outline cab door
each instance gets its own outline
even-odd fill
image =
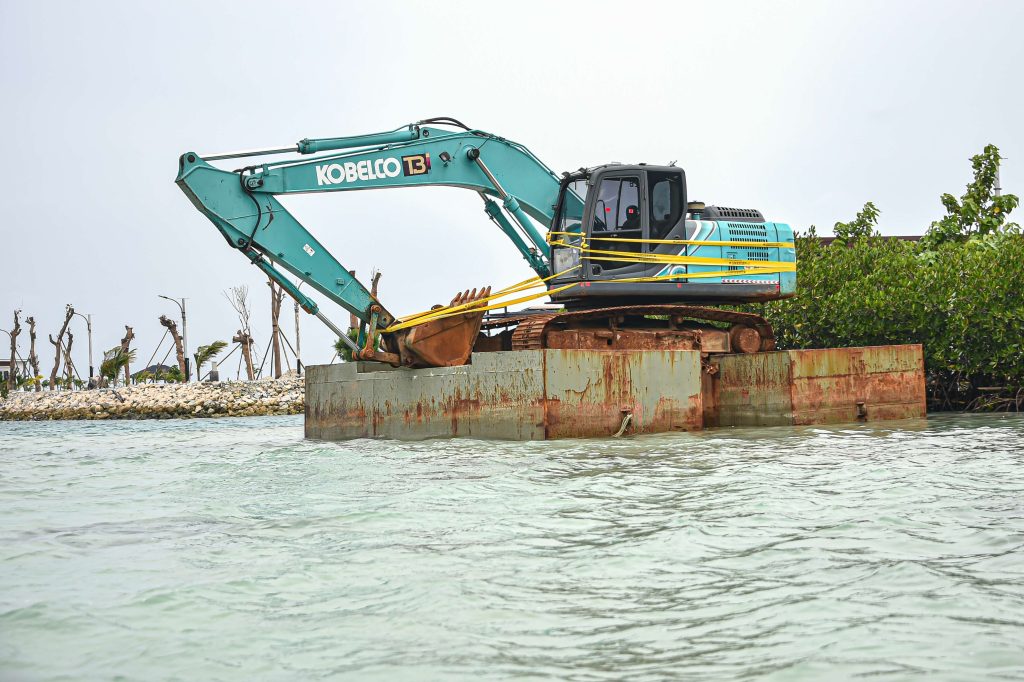
[[[610,169],[593,178],[586,215],[590,266],[586,274],[594,280],[655,276],[684,271],[686,266],[637,262],[636,258],[616,259],[614,253],[633,254],[661,254],[672,256],[687,253],[685,245],[661,242],[689,239],[685,218],[686,194],[685,176],[682,169],[674,167],[633,167],[621,169]]]
[[[646,235],[645,253],[669,256],[688,255],[691,247],[676,243],[663,243],[690,239],[693,235],[693,229],[686,226],[686,191],[685,176],[682,169],[671,167],[656,167],[645,171],[646,185],[648,189],[648,230]],[[662,262],[651,264],[645,276],[664,276],[672,274],[686,274],[688,267],[682,264]]]
[[[595,179],[590,194],[589,226],[587,230],[588,244],[589,280],[603,280],[642,276],[650,269],[649,265],[631,260],[614,258],[616,254],[638,254],[644,252],[648,231],[645,173],[641,170],[612,170],[603,173]]]

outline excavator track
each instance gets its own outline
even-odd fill
[[[582,325],[592,326],[596,323],[606,322],[609,327],[619,327],[624,330],[644,328],[635,324],[637,318],[652,316],[665,316],[671,319],[683,318],[700,322],[718,322],[732,325],[730,335],[743,352],[769,351],[775,349],[775,337],[771,325],[760,315],[705,307],[669,304],[665,305],[643,305],[608,307],[591,310],[536,314],[523,318],[515,329],[512,336],[512,350],[539,350],[547,347],[546,335],[552,328],[569,329]],[[756,331],[758,339],[750,335],[750,330]],[[746,334],[745,344],[739,335]]]

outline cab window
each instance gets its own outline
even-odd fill
[[[596,200],[592,233],[601,232],[631,230],[641,230],[639,191],[640,184],[639,177],[631,176],[627,177],[605,179],[601,181]]]
[[[664,239],[679,221],[683,214],[682,197],[683,192],[681,179],[678,173],[670,173],[648,172],[648,182],[650,190],[650,239]]]

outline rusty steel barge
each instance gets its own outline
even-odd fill
[[[316,439],[388,438],[414,440],[436,437],[464,437],[529,440],[689,431],[713,427],[835,424],[925,417],[926,406],[922,346],[916,345],[710,354],[701,350],[599,350],[589,347],[609,340],[597,329],[577,348],[550,348],[474,352],[468,365],[414,369],[397,368],[378,362],[357,362],[307,367],[305,437]]]

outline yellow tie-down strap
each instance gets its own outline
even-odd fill
[[[563,242],[555,242],[551,245],[570,248],[580,251],[581,255],[589,260],[622,261],[657,264],[688,265],[722,265],[736,267],[764,267],[771,266],[774,272],[791,272],[796,270],[796,262],[769,261],[707,257],[701,256],[648,253],[596,249],[590,248],[585,245],[574,245]],[[696,275],[686,275],[691,278]]]
[[[555,245],[578,249],[583,257],[592,260],[641,262],[651,264],[680,265],[717,265],[742,269],[725,269],[709,272],[683,273],[602,280],[601,283],[640,283],[684,279],[716,278],[796,272],[796,262],[764,261],[625,252],[597,250],[556,242]],[[467,303],[451,306],[442,306],[400,318],[398,322],[382,330],[383,333],[391,333],[432,321],[446,318],[469,312],[485,312],[527,302],[562,292],[582,284],[577,282],[549,289],[544,284],[582,266],[578,265],[572,268],[544,278],[534,277],[493,292],[487,297]],[[542,290],[506,300],[501,299],[538,288]]]
[[[614,237],[601,237],[591,236],[587,241],[619,242],[624,243],[657,244],[704,246],[721,246],[773,248],[795,248],[795,242],[742,241],[698,240],[667,239],[649,239]],[[547,243],[554,245],[569,246],[563,240],[551,239],[552,235],[578,238],[584,236],[580,232],[567,232],[553,231],[548,233]]]

